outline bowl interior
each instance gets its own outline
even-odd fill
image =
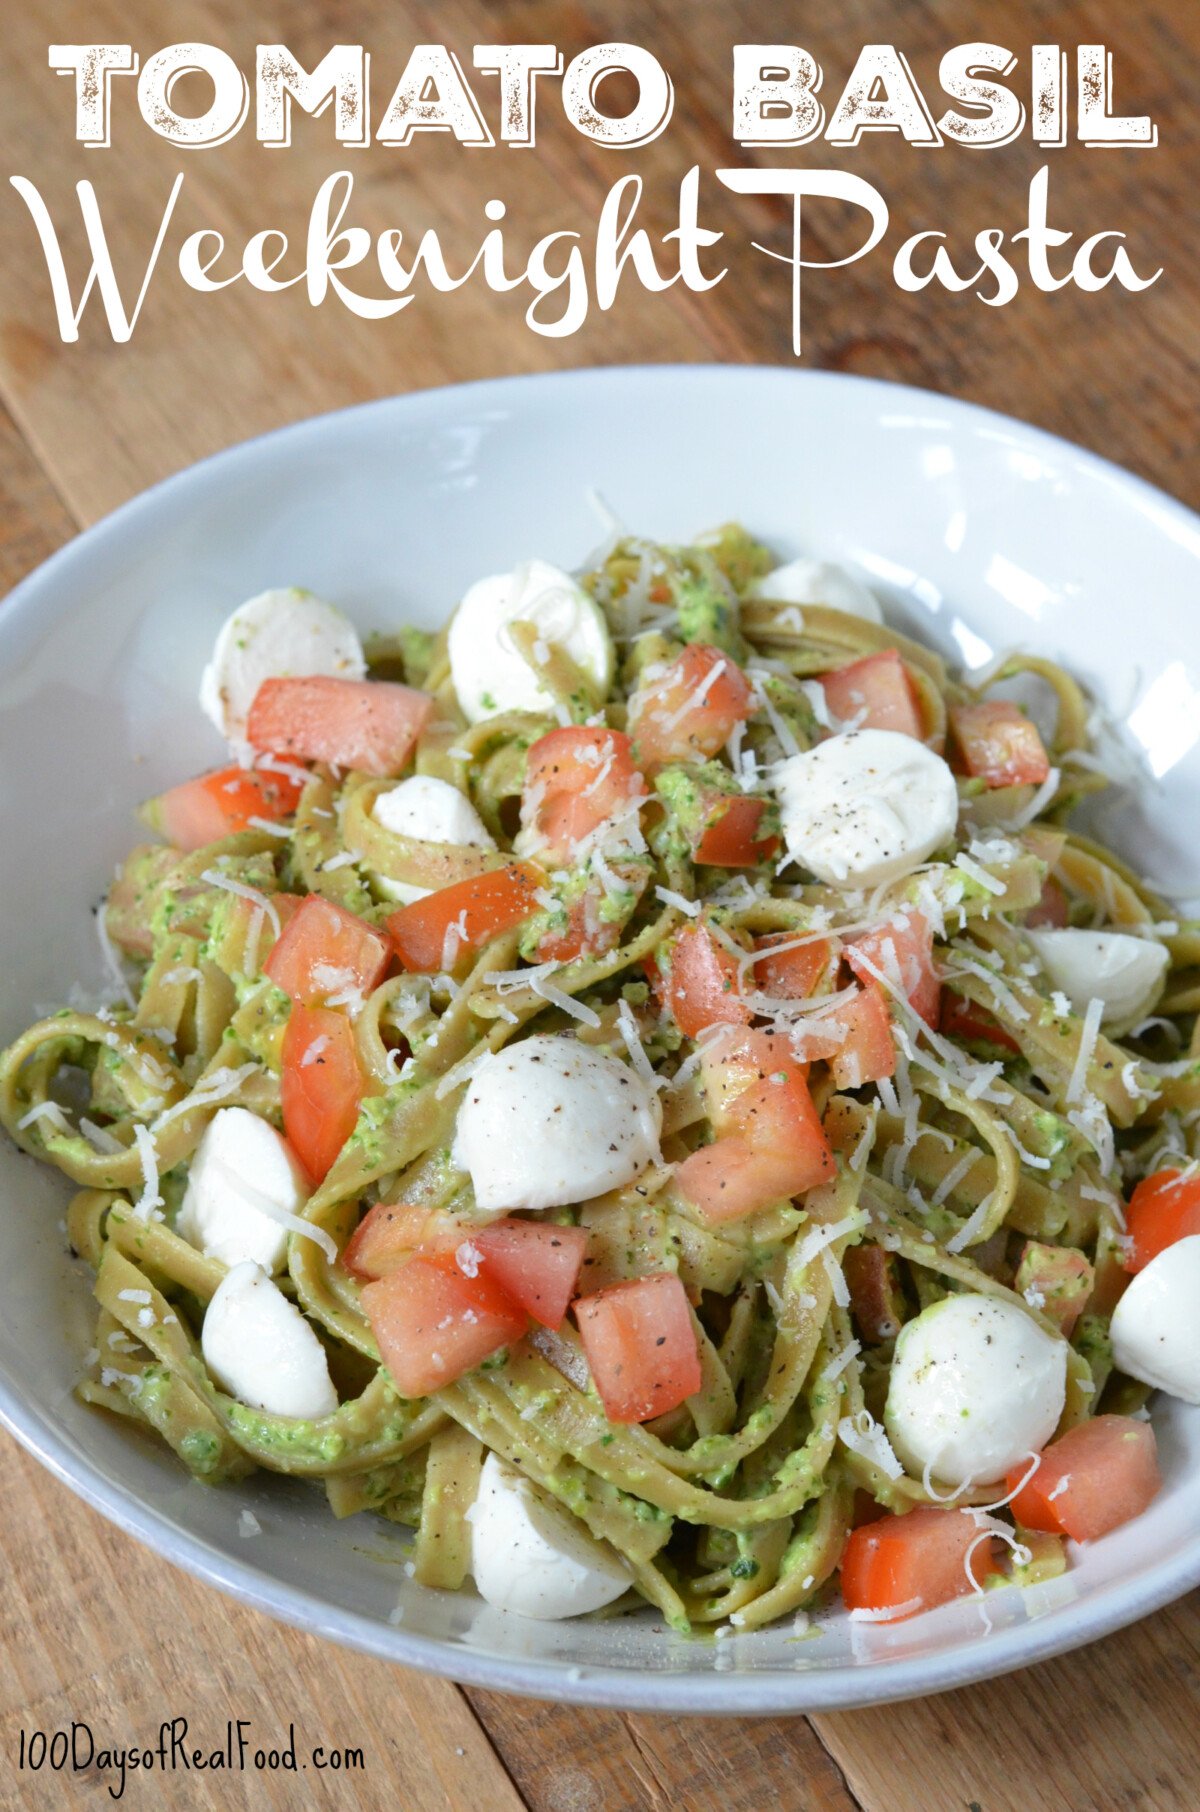
[[[1200,523],[1182,507],[1080,450],[966,405],[877,382],[764,370],[658,368],[500,381],[388,401],[303,424],[219,456],[152,491],[72,544],[24,583],[0,612],[0,1043],[14,1036],[40,1006],[104,984],[92,910],[135,832],[130,812],[139,799],[219,759],[221,747],[194,700],[215,630],[236,602],[269,585],[301,584],[341,604],[363,628],[441,623],[469,581],[535,553],[573,567],[603,538],[591,491],[630,529],[671,540],[737,517],[780,549],[843,560],[881,591],[892,619],[971,667],[1014,645],[1062,658],[1120,725],[1140,771],[1099,808],[1099,830],[1148,876],[1200,896],[1200,848],[1191,832],[1200,786],[1200,656],[1191,614],[1200,573]],[[402,1534],[363,1516],[336,1524],[316,1491],[260,1475],[242,1489],[216,1492],[188,1482],[169,1454],[77,1404],[69,1394],[91,1334],[87,1276],[65,1256],[60,1181],[4,1144],[0,1149],[0,1271],[9,1280],[0,1325],[0,1412],[19,1437],[89,1500],[178,1561],[305,1627],[480,1684],[647,1708],[766,1711],[867,1702],[975,1679],[1070,1646],[1153,1608],[1200,1577],[1193,1497],[1200,1477],[1200,1411],[1162,1402],[1156,1413],[1167,1486],[1148,1514],[1085,1553],[1065,1579],[1038,1592],[993,1594],[887,1631],[834,1619],[807,1639],[788,1629],[701,1643],[673,1638],[655,1618],[543,1625],[500,1614],[471,1596],[424,1592],[405,1576]],[[263,1532],[249,1541],[237,1533],[240,1509],[253,1508]]]

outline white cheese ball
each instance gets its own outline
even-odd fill
[[[1174,1242],[1131,1279],[1110,1320],[1115,1365],[1127,1375],[1190,1403],[1200,1404],[1200,1234]]]
[[[500,1609],[538,1620],[557,1620],[594,1611],[622,1596],[632,1584],[628,1568],[612,1548],[596,1540],[578,1519],[494,1453],[489,1453],[483,1465],[478,1496],[467,1517],[471,1527],[472,1574],[481,1597]]]
[[[546,714],[552,706],[551,697],[505,631],[515,619],[532,623],[548,649],[557,645],[606,695],[612,679],[613,647],[602,611],[569,574],[543,560],[533,559],[507,573],[483,578],[470,587],[450,622],[447,645],[453,683],[461,709],[472,724],[507,710]]]
[[[1045,1332],[1016,1304],[974,1293],[948,1296],[905,1324],[897,1340],[885,1414],[886,1430],[898,1455],[912,1475],[919,1478],[927,1466],[932,1477],[951,1486],[994,1483],[1029,1454],[1041,1450],[1055,1431],[1064,1407],[1068,1348],[1064,1339]]]
[[[485,1210],[541,1209],[577,1203],[632,1182],[657,1156],[662,1113],[655,1093],[627,1064],[570,1038],[539,1034],[487,1056],[469,1082],[458,1116],[453,1160],[471,1175],[478,1207]]]
[[[200,706],[227,741],[245,742],[248,712],[263,680],[316,675],[361,680],[366,671],[363,649],[355,627],[341,611],[304,590],[289,588],[266,591],[248,600],[231,615],[218,634],[210,662],[203,672],[200,688]]]
[[[755,595],[770,600],[827,607],[877,623],[883,623],[883,613],[875,595],[842,566],[830,562],[800,557],[774,569],[754,584]]]
[[[322,1345],[299,1310],[258,1266],[248,1261],[231,1268],[208,1303],[201,1332],[202,1355],[210,1374],[229,1394],[250,1407],[288,1418],[316,1419],[333,1413],[339,1407]]]
[[[1032,930],[1027,933],[1053,986],[1067,995],[1075,1012],[1083,1014],[1094,997],[1103,1001],[1102,1023],[1132,1020],[1148,1010],[1157,994],[1169,964],[1168,951],[1155,940],[1118,932],[1066,928]]]
[[[416,775],[377,795],[371,813],[379,825],[395,834],[418,840],[495,850],[495,842],[469,799],[454,784],[432,776]],[[376,883],[388,896],[408,904],[427,895],[431,889],[375,875]]]
[[[774,785],[781,809],[783,830],[789,856],[820,879],[834,885],[869,887],[898,879],[911,872],[953,835],[957,824],[958,794],[954,777],[944,759],[912,737],[892,731],[865,729],[831,736],[812,749],[786,759],[776,770]]]
[[[232,1266],[249,1259],[271,1273],[283,1267],[288,1230],[277,1217],[281,1214],[297,1215],[308,1195],[307,1179],[289,1144],[268,1122],[243,1107],[228,1107],[218,1110],[205,1131],[192,1159],[174,1231],[206,1255]]]

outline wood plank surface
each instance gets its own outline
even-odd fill
[[[267,224],[302,233],[313,193],[333,168],[354,169],[356,222],[417,233],[434,223],[460,262],[474,255],[489,195],[508,200],[515,248],[556,227],[584,227],[625,163],[569,132],[551,93],[540,114],[537,152],[464,153],[445,141],[338,154],[323,122],[299,121],[290,151],[268,154],[245,134],[219,150],[187,158],[151,137],[119,92],[111,150],[86,154],[72,143],[70,86],[46,69],[47,41],[132,41],[144,58],[167,40],[214,41],[252,69],[254,42],[281,39],[310,62],[335,40],[367,43],[380,105],[414,41],[449,40],[465,58],[477,40],[555,40],[568,58],[591,41],[628,37],[655,50],[676,79],[676,116],[668,133],[631,162],[645,176],[644,223],[668,230],[675,188],[686,169],[773,160],[731,145],[727,113],[730,45],[770,36],[806,43],[826,66],[825,102],[836,96],[860,42],[897,40],[930,93],[944,49],[969,38],[1003,38],[1024,60],[1031,42],[1105,42],[1114,52],[1120,110],[1156,115],[1161,144],[1145,156],[1015,146],[982,155],[947,147],[933,155],[870,139],[852,154],[806,147],[803,162],[851,167],[886,193],[894,219],[885,254],[805,283],[805,364],[900,378],[1006,409],[1101,451],[1194,503],[1200,502],[1195,422],[1200,251],[1190,230],[1196,170],[1188,75],[1199,43],[1196,8],[1159,0],[1144,4],[912,0],[902,10],[882,0],[764,8],[739,0],[416,4],[416,0],[312,0],[241,7],[228,0],[180,0],[168,13],[144,0],[58,0],[53,8],[7,9],[0,83],[8,168],[35,180],[57,220],[67,220],[80,177],[94,181],[122,270],[144,259],[177,168],[186,169],[179,232],[217,226],[235,247]],[[0,1446],[0,1807],[110,1804],[99,1770],[72,1779],[17,1772],[19,1731],[82,1720],[104,1741],[148,1740],[176,1713],[214,1744],[229,1718],[247,1718],[261,1741],[295,1722],[299,1747],[362,1747],[361,1771],[131,1777],[124,1804],[187,1809],[322,1806],[604,1812],[771,1808],[818,1812],[1181,1812],[1200,1804],[1200,1596],[1072,1657],[939,1699],[809,1720],[678,1721],[505,1699],[397,1670],[287,1630],[195,1583],[108,1527],[6,1440]],[[783,248],[789,223],[776,203],[724,197],[707,173],[701,189],[706,216],[736,241],[735,276],[707,296],[622,289],[615,307],[568,340],[537,338],[522,323],[524,301],[469,286],[453,296],[422,296],[391,322],[360,322],[332,305],[233,288],[198,298],[164,270],[129,345],[114,347],[90,311],[77,346],[59,344],[27,212],[8,188],[0,212],[0,588],[6,589],[70,534],[155,480],[232,441],[310,413],[401,390],[507,372],[630,360],[791,360],[784,274],[745,246],[750,237]],[[890,283],[890,251],[919,227],[944,227],[961,253],[984,226],[1022,227],[1026,183],[1043,161],[1052,165],[1051,218],[1078,234],[1123,228],[1138,269],[1166,268],[1145,294],[1022,291],[1004,310],[936,290],[905,296]],[[812,239],[836,256],[840,224],[818,217]]]

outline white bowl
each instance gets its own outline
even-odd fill
[[[1107,807],[1108,835],[1146,873],[1200,894],[1198,654],[1193,612],[1200,587],[1200,521],[1178,504],[1095,457],[1015,422],[945,398],[872,381],[768,369],[650,368],[509,379],[388,400],[297,425],[222,454],[161,484],[70,544],[20,585],[0,612],[0,1043],[76,980],[101,981],[91,908],[136,832],[130,813],[139,799],[215,761],[221,750],[194,699],[215,630],[235,603],[270,585],[303,584],[343,605],[362,626],[441,622],[470,580],[535,553],[571,566],[601,538],[589,487],[631,528],[669,540],[736,516],[788,554],[807,550],[847,562],[886,596],[893,618],[972,665],[1017,642],[1064,659],[1142,744],[1155,778]],[[0,1151],[0,1417],[62,1481],[132,1534],[201,1577],[292,1623],[374,1653],[485,1687],[647,1710],[758,1714],[855,1705],[961,1685],[1065,1650],[1142,1616],[1200,1581],[1200,1412],[1161,1400],[1155,1416],[1167,1485],[1148,1513],[1078,1556],[1066,1579],[1031,1595],[1009,1589],[885,1629],[834,1619],[818,1638],[798,1641],[790,1629],[688,1643],[654,1618],[546,1625],[501,1615],[472,1596],[423,1591],[403,1573],[399,1533],[365,1516],[336,1523],[312,1488],[260,1475],[240,1489],[213,1490],[187,1480],[172,1456],[70,1397],[90,1335],[88,1276],[64,1256],[61,1180],[5,1144]],[[261,1536],[238,1536],[242,1507],[259,1517]]]

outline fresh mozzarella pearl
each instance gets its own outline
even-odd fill
[[[268,1122],[243,1107],[225,1107],[215,1113],[191,1161],[185,1193],[175,1225],[175,1231],[205,1254],[231,1266],[249,1259],[270,1273],[281,1269],[286,1251],[287,1229],[270,1212],[297,1215],[307,1195],[307,1180],[288,1143]]]
[[[1112,1314],[1111,1334],[1115,1364],[1123,1373],[1190,1403],[1200,1404],[1200,1234],[1181,1239],[1162,1251],[1132,1279]]]
[[[552,699],[506,633],[508,623],[519,620],[535,624],[542,642],[559,647],[606,694],[611,681],[613,658],[611,639],[601,610],[565,571],[536,558],[507,573],[482,579],[469,588],[450,623],[447,644],[453,682],[460,706],[471,723],[505,711],[548,712]]]
[[[877,623],[883,623],[883,613],[875,596],[843,567],[833,563],[805,558],[797,558],[773,570],[755,584],[755,594],[763,598],[804,605],[824,606]]]
[[[469,1082],[458,1116],[454,1152],[455,1162],[470,1173],[480,1209],[541,1209],[580,1202],[633,1181],[657,1157],[661,1112],[656,1095],[628,1065],[569,1037],[533,1036],[486,1057]]]
[[[303,590],[292,588],[267,591],[248,600],[231,615],[219,632],[210,662],[201,677],[200,706],[225,738],[234,742],[245,741],[247,715],[260,685],[266,679],[319,675],[362,680],[366,670],[362,647],[355,628],[340,610]]]
[[[629,1570],[610,1547],[594,1539],[583,1523],[492,1452],[483,1464],[478,1496],[467,1517],[471,1526],[472,1573],[482,1598],[501,1609],[539,1620],[561,1619],[594,1611],[620,1597],[631,1584]]]
[[[942,758],[910,736],[890,731],[866,729],[829,737],[810,750],[786,759],[775,773],[787,849],[792,858],[827,883],[867,887],[894,880],[912,871],[955,832],[959,799],[953,774]]]
[[[1093,997],[1104,1002],[1102,1023],[1132,1019],[1147,1009],[1157,992],[1170,960],[1166,949],[1156,941],[1119,932],[1068,928],[1031,930],[1028,934],[1053,985],[1067,995],[1076,1012],[1084,1013]]]
[[[932,1477],[951,1485],[997,1481],[1029,1454],[1040,1451],[1053,1434],[1064,1408],[1068,1344],[1045,1332],[1016,1304],[972,1293],[949,1296],[905,1324],[897,1340],[885,1414],[885,1425],[897,1454],[915,1477],[928,1466]]]
[[[410,839],[494,850],[495,843],[469,799],[452,783],[430,776],[417,775],[376,796],[371,815],[387,830]],[[407,903],[426,896],[430,889],[376,875],[376,883],[388,896]]]
[[[316,1419],[336,1411],[337,1400],[321,1343],[300,1312],[258,1265],[247,1260],[231,1268],[207,1305],[200,1342],[205,1363],[215,1380],[234,1397],[251,1407],[291,1418]]]

